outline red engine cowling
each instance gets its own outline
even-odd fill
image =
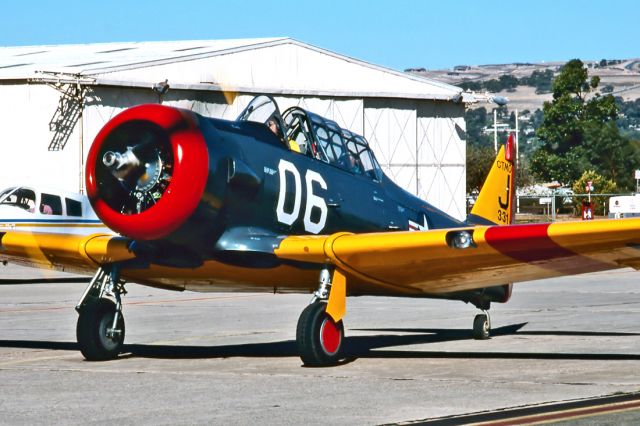
[[[184,226],[194,214],[204,194],[209,172],[209,152],[196,115],[188,111],[152,104],[138,106],[125,110],[107,123],[97,135],[89,152],[86,167],[86,182],[87,194],[98,217],[113,230],[125,236],[139,240],[154,240],[165,239]]]

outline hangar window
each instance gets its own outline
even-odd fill
[[[40,213],[52,215],[62,215],[62,204],[61,200],[59,196],[45,193],[41,193],[41,201],[39,209]]]

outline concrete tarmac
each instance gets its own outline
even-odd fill
[[[126,352],[119,359],[105,362],[86,362],[76,348],[75,327],[77,316],[73,308],[84,289],[85,284],[37,284],[0,286],[0,424],[258,424],[374,424],[404,422],[640,390],[640,272],[626,270],[516,284],[511,302],[492,306],[493,339],[478,342],[469,337],[475,308],[460,302],[414,299],[361,297],[348,299],[348,312],[345,321],[349,359],[342,365],[329,368],[303,368],[297,355],[294,341],[297,318],[311,297],[307,295],[204,293],[176,293],[130,284],[125,298]],[[0,278],[32,278],[44,273],[10,265],[0,267]],[[626,413],[627,418],[640,419],[633,413]],[[63,276],[47,272],[46,277]]]

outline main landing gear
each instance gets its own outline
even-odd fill
[[[296,335],[296,342],[301,359],[306,366],[328,366],[337,364],[341,358],[344,340],[344,329],[342,320],[336,321],[327,311],[328,305],[327,301],[330,295],[332,285],[331,280],[331,275],[328,269],[322,269],[320,276],[320,284],[310,304],[303,310],[298,321]]]
[[[81,352],[85,358],[90,361],[106,360],[116,358],[121,351],[125,336],[125,323],[122,311],[121,295],[125,295],[124,282],[120,281],[119,268],[115,265],[101,266],[94,276],[77,305],[76,310],[79,314],[76,330],[77,341]]]

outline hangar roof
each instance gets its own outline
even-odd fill
[[[97,44],[0,47],[0,81],[65,82],[79,81],[85,84],[138,87],[148,87],[166,79],[173,89],[226,90],[239,92],[327,96],[382,97],[460,101],[462,90],[455,86],[381,67],[288,38],[246,39],[193,41],[97,43]]]

